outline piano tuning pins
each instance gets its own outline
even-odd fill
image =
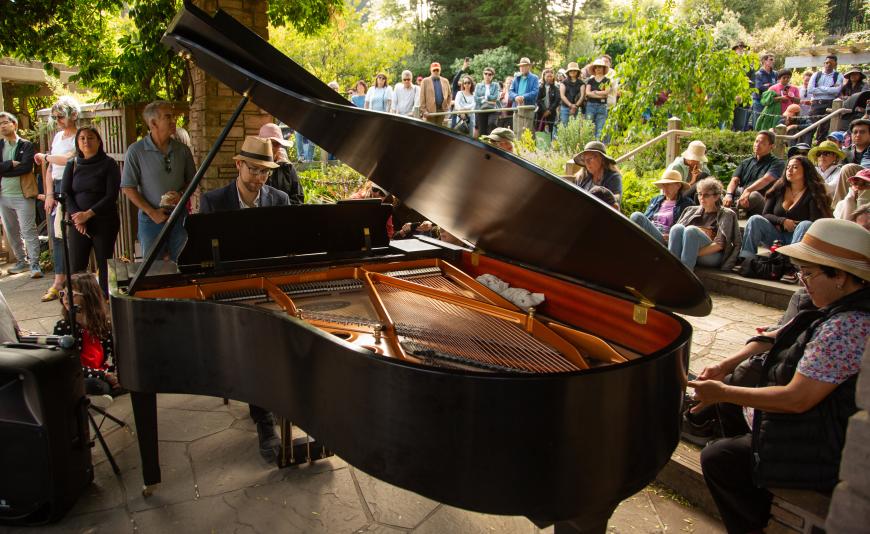
[[[383,325],[381,324],[376,324],[373,329],[374,341],[376,344],[380,344],[382,337]]]

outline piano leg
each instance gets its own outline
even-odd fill
[[[615,509],[611,509],[601,515],[593,517],[586,515],[583,517],[565,521],[559,521],[554,524],[554,534],[605,534],[607,530],[607,524],[612,514]]]
[[[150,486],[159,483],[161,479],[158,448],[158,436],[156,402],[156,393],[148,393],[130,392],[140,454],[144,486],[143,495],[150,496]]]

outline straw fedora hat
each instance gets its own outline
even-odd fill
[[[870,281],[870,258],[867,253],[870,249],[870,233],[858,224],[844,220],[828,218],[815,220],[800,242],[778,248],[777,252],[800,261],[837,268],[854,275],[866,281]]]
[[[526,57],[522,57],[518,63],[516,65],[517,67],[525,65],[531,65],[531,63],[530,59]]]
[[[571,72],[572,71],[577,71],[578,73],[582,71],[581,70],[577,62],[569,62],[566,68],[565,69],[566,74]]]
[[[254,136],[246,136],[239,154],[233,157],[234,160],[241,161],[268,168],[276,168],[280,166],[274,162],[271,142],[270,139]]]
[[[696,140],[689,143],[686,150],[682,154],[683,160],[687,160],[698,161],[705,164],[708,160],[706,156],[706,146],[701,140]]]
[[[681,191],[684,191],[690,187],[690,185],[682,179],[682,175],[677,171],[672,169],[665,171],[659,180],[652,183],[660,188],[665,185],[672,184],[677,184],[681,185]]]
[[[810,150],[808,154],[808,158],[815,166],[817,163],[818,152],[830,152],[836,154],[839,160],[845,159],[845,154],[835,142],[826,140]]]
[[[266,138],[276,142],[285,148],[291,146],[290,142],[284,139],[280,127],[273,123],[265,123],[259,130],[258,136],[262,138]]]
[[[584,154],[592,152],[600,154],[605,160],[615,165],[616,161],[606,153],[606,147],[602,142],[596,141],[591,141],[586,144],[583,150],[572,158],[575,164],[586,167],[581,159],[580,159]]]

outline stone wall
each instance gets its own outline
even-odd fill
[[[190,108],[189,130],[193,145],[193,153],[198,165],[206,155],[236,108],[241,96],[200,69],[193,66],[191,80],[193,99]],[[256,135],[261,125],[272,121],[272,117],[250,102],[230,131],[229,135],[207,171],[201,185],[201,190],[210,190],[224,185],[237,176],[237,172],[232,157],[239,151],[246,135]],[[210,14],[221,8],[264,38],[268,39],[267,16],[267,0],[194,0],[196,5]]]

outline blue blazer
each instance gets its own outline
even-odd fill
[[[518,94],[520,77],[515,77],[511,85],[509,92],[509,99],[512,108],[515,104],[515,98],[518,96],[524,96],[524,105],[536,105],[540,82],[538,77],[530,72],[527,76],[526,93],[522,94]]]
[[[229,211],[241,209],[239,202],[238,193],[235,179],[231,183],[224,187],[204,193],[200,199],[200,208],[199,213],[210,213],[222,211]],[[260,195],[260,207],[279,206],[289,205],[290,204],[288,195],[284,192],[264,184],[261,190]]]

